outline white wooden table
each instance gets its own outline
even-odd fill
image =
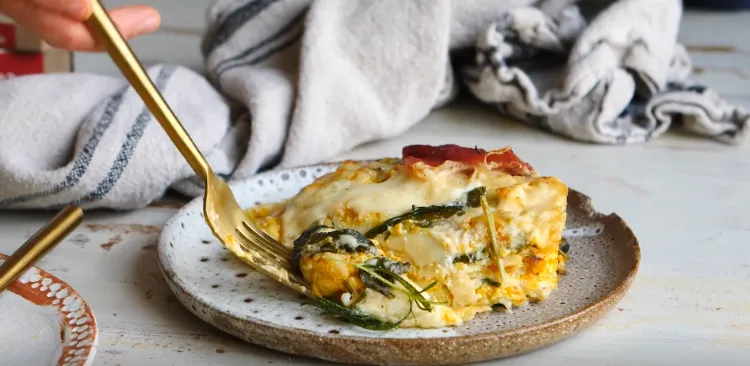
[[[516,152],[542,172],[560,177],[570,186],[591,195],[598,210],[617,213],[629,223],[641,241],[643,257],[641,268],[631,290],[614,311],[592,328],[567,341],[539,351],[490,365],[750,365],[750,150],[750,143],[732,148],[675,132],[647,145],[624,147],[596,146],[569,142],[499,118],[489,109],[465,103],[436,112],[415,128],[395,139],[363,146],[336,158],[367,158],[399,154],[402,145],[414,143],[449,143],[495,147],[511,144]],[[87,214],[83,227],[38,264],[75,287],[94,309],[99,323],[100,339],[95,365],[262,365],[318,365],[327,363],[284,355],[235,340],[196,319],[174,299],[159,273],[154,249],[160,228],[176,211],[180,204],[168,201],[136,212],[119,213],[99,212]],[[681,41],[690,46],[698,77],[733,101],[750,108],[750,43],[747,32],[750,14],[729,15],[690,13],[684,17]],[[165,12],[165,31],[136,41],[134,49],[150,63],[162,61],[178,62],[200,68],[198,48],[204,2],[200,0],[161,0],[155,4]],[[9,253],[51,217],[49,213],[0,213],[0,252]],[[117,74],[105,55],[79,55],[76,59],[78,70]]]

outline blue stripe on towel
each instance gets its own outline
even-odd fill
[[[215,28],[213,36],[207,38],[203,52],[205,56],[229,40],[239,28],[249,21],[250,21],[261,13],[267,8],[279,0],[254,0],[242,6],[226,16],[220,24]]]
[[[153,118],[153,116],[148,108],[144,107],[142,111],[138,116],[130,131],[126,134],[126,139],[123,143],[107,175],[97,186],[95,190],[80,198],[72,202],[73,204],[82,205],[96,201],[102,198],[113,189],[119,180],[127,167],[134,152],[149,123]],[[176,70],[176,66],[165,66],[160,71],[154,83],[159,90],[163,89]]]
[[[109,100],[104,110],[91,135],[84,145],[80,152],[73,161],[73,165],[70,171],[66,176],[64,180],[48,190],[4,199],[0,201],[0,208],[5,208],[17,204],[54,195],[59,193],[76,185],[87,171],[96,150],[104,134],[111,125],[123,101],[123,96],[128,87],[124,87],[123,90],[113,95]]]
[[[303,11],[295,17],[277,32],[253,46],[234,56],[221,61],[214,68],[214,74],[221,74],[242,60],[251,56],[262,48],[267,46],[275,42],[290,32],[296,25],[303,20],[307,12]],[[296,35],[291,38],[297,39],[300,35]]]
[[[292,45],[299,41],[303,34],[303,31],[301,31],[290,39],[286,42],[276,47],[269,50],[265,53],[258,56],[250,60],[236,63],[228,65],[218,72],[217,78],[221,76],[223,73],[238,67],[245,66],[253,66],[258,64],[266,60],[272,56],[288,48]]]

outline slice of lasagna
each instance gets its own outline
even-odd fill
[[[508,148],[490,151],[453,145],[434,146],[415,145],[405,147],[401,159],[389,158],[367,162],[346,161],[334,172],[321,177],[287,201],[248,209],[248,215],[262,229],[294,249],[294,263],[320,300],[317,304],[333,314],[370,329],[384,329],[401,326],[429,328],[461,324],[479,313],[493,309],[505,311],[547,298],[556,287],[567,258],[561,247],[566,215],[567,187],[558,178],[541,176]]]

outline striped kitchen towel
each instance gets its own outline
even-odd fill
[[[496,107],[499,114],[577,141],[611,144],[642,143],[661,135],[672,125],[724,143],[738,143],[747,135],[748,115],[743,109],[727,104],[710,89],[689,82],[690,61],[684,48],[676,42],[682,9],[680,0],[377,0],[220,0],[212,2],[207,15],[209,26],[202,45],[207,76],[176,65],[157,65],[148,72],[218,174],[231,181],[247,178],[261,170],[319,162],[366,142],[397,136],[455,97],[460,87],[480,101]],[[171,187],[191,196],[201,194],[201,185],[131,87],[122,78],[84,74],[62,74],[23,77],[0,82],[0,209],[55,208],[71,202],[90,208],[132,209],[145,206]]]

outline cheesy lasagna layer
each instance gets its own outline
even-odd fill
[[[547,298],[556,287],[567,258],[560,245],[566,218],[567,188],[558,178],[540,176],[533,168],[516,157],[510,148],[489,151],[452,145],[434,146],[414,145],[405,147],[401,159],[391,158],[364,162],[346,161],[335,171],[319,178],[290,199],[279,203],[257,206],[247,211],[250,218],[262,229],[294,250],[294,263],[315,294],[335,305],[335,310],[352,311],[342,317],[354,321],[367,320],[370,328],[407,327],[430,328],[462,324],[481,312],[493,309],[505,311]]]

